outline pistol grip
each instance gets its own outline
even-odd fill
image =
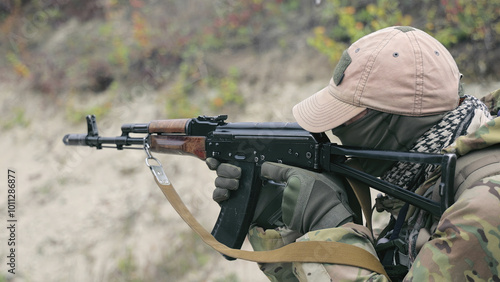
[[[261,186],[259,174],[261,174],[254,163],[242,163],[232,163],[242,168],[242,172],[239,187],[236,191],[231,191],[230,199],[220,203],[221,209],[217,220],[212,231],[212,235],[221,243],[231,248],[240,249],[248,232],[254,213],[256,204]],[[234,260],[234,258],[224,256],[229,260]]]

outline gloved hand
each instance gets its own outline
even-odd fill
[[[278,226],[282,226],[281,215],[282,187],[277,187],[267,182],[261,189],[255,210],[253,221],[253,223],[261,227],[272,229]],[[218,176],[215,180],[215,184],[216,188],[213,192],[213,200],[220,204],[224,201],[230,198],[231,191],[237,190],[239,186],[239,182],[241,175],[241,168],[237,166],[225,163],[221,163],[217,160],[213,158],[206,158],[206,164],[211,170],[215,170]]]
[[[285,225],[290,229],[304,233],[311,231],[320,229],[337,227],[353,220],[353,213],[348,204],[347,195],[342,180],[333,175],[317,173],[295,167],[276,163],[266,162],[262,165],[261,172],[262,177],[286,184],[283,195],[282,206],[282,218]]]
[[[231,190],[236,190],[239,186],[239,180],[241,176],[241,168],[237,166],[226,163],[221,163],[214,158],[207,158],[206,161],[207,166],[212,170],[215,170],[218,176],[215,180],[215,184],[216,188],[213,193],[213,200],[219,203],[228,199],[229,199]]]

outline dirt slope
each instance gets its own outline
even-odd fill
[[[254,263],[241,261],[229,262],[203,244],[178,217],[155,185],[144,162],[146,155],[141,151],[94,150],[89,148],[64,146],[61,140],[65,133],[84,133],[86,129],[84,121],[73,123],[68,120],[68,104],[84,108],[102,104],[107,98],[106,93],[101,95],[64,95],[49,99],[36,93],[28,93],[22,82],[1,84],[0,106],[4,117],[2,123],[4,128],[0,144],[2,151],[0,180],[4,191],[0,197],[1,219],[7,225],[7,169],[15,170],[16,176],[16,262],[15,275],[7,274],[6,258],[9,253],[7,240],[10,235],[5,228],[0,233],[0,277],[15,281],[267,281]],[[231,117],[229,121],[293,121],[290,110],[295,103],[322,88],[328,82],[331,71],[324,59],[312,57],[305,50],[302,57],[282,57],[279,52],[271,52],[266,56],[222,54],[212,62],[231,64],[247,71],[246,77],[254,79],[241,81],[240,88],[246,100],[245,107]],[[219,208],[211,199],[214,174],[208,170],[202,161],[189,157],[157,155],[165,167],[166,172],[193,213],[207,229],[211,229]],[[159,92],[145,94],[126,100],[114,99],[108,114],[98,121],[101,135],[116,136],[122,123],[143,122],[162,118],[164,111],[162,104],[166,98]],[[500,87],[498,83],[486,86],[468,85],[467,89],[474,94],[481,94]]]

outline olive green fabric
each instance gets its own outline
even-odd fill
[[[350,57],[348,52],[345,50],[342,55],[337,65],[334,70],[333,76],[333,80],[336,85],[338,86],[342,81],[344,77],[344,73],[345,71],[352,61],[351,57]]]
[[[284,191],[282,205],[283,221],[288,228],[304,233],[313,230],[337,226],[353,220],[353,213],[348,205],[347,194],[340,178],[336,178],[331,175],[316,173],[307,170],[276,163],[267,162],[262,165],[261,173],[262,177],[286,184]]]
[[[210,170],[215,170],[218,176],[215,181],[215,189],[212,196],[213,200],[219,203],[226,200],[230,198],[230,191],[238,189],[239,185],[239,180],[241,176],[241,168],[237,166],[225,163],[221,163],[217,160],[213,158],[207,158],[205,161]]]
[[[407,32],[414,31],[415,29],[415,28],[407,26],[401,26],[394,28],[400,30],[403,32]]]
[[[413,117],[397,115],[371,110],[364,117],[348,125],[339,127],[332,129],[332,133],[340,139],[342,143],[346,145],[373,149],[403,151],[408,151],[419,137],[443,118],[443,114],[421,117]],[[395,162],[389,161],[361,159],[360,163],[364,171],[375,176],[380,176]]]

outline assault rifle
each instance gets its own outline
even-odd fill
[[[260,166],[267,161],[281,163],[314,171],[336,173],[351,179],[356,179],[375,189],[439,216],[454,202],[453,186],[456,156],[452,154],[436,154],[370,150],[343,146],[332,143],[325,133],[312,133],[303,129],[296,123],[268,122],[258,123],[248,122],[226,123],[227,115],[221,115],[214,117],[201,116],[189,119],[154,120],[149,123],[125,124],[121,127],[122,135],[115,137],[99,137],[95,115],[86,116],[88,130],[87,134],[67,134],[63,139],[64,144],[95,147],[99,149],[107,147],[115,148],[119,150],[131,148],[141,149],[146,147],[149,156],[149,150],[153,152],[194,156],[202,160],[210,157],[242,167],[242,172],[239,188],[231,193],[231,197],[220,204],[221,210],[212,232],[215,238],[220,242],[231,248],[240,248],[248,231],[254,215],[257,199],[263,183],[260,177]],[[442,173],[439,188],[441,198],[440,202],[436,202],[348,166],[345,162],[350,158],[364,158],[440,165]],[[136,138],[137,133],[145,135]]]

